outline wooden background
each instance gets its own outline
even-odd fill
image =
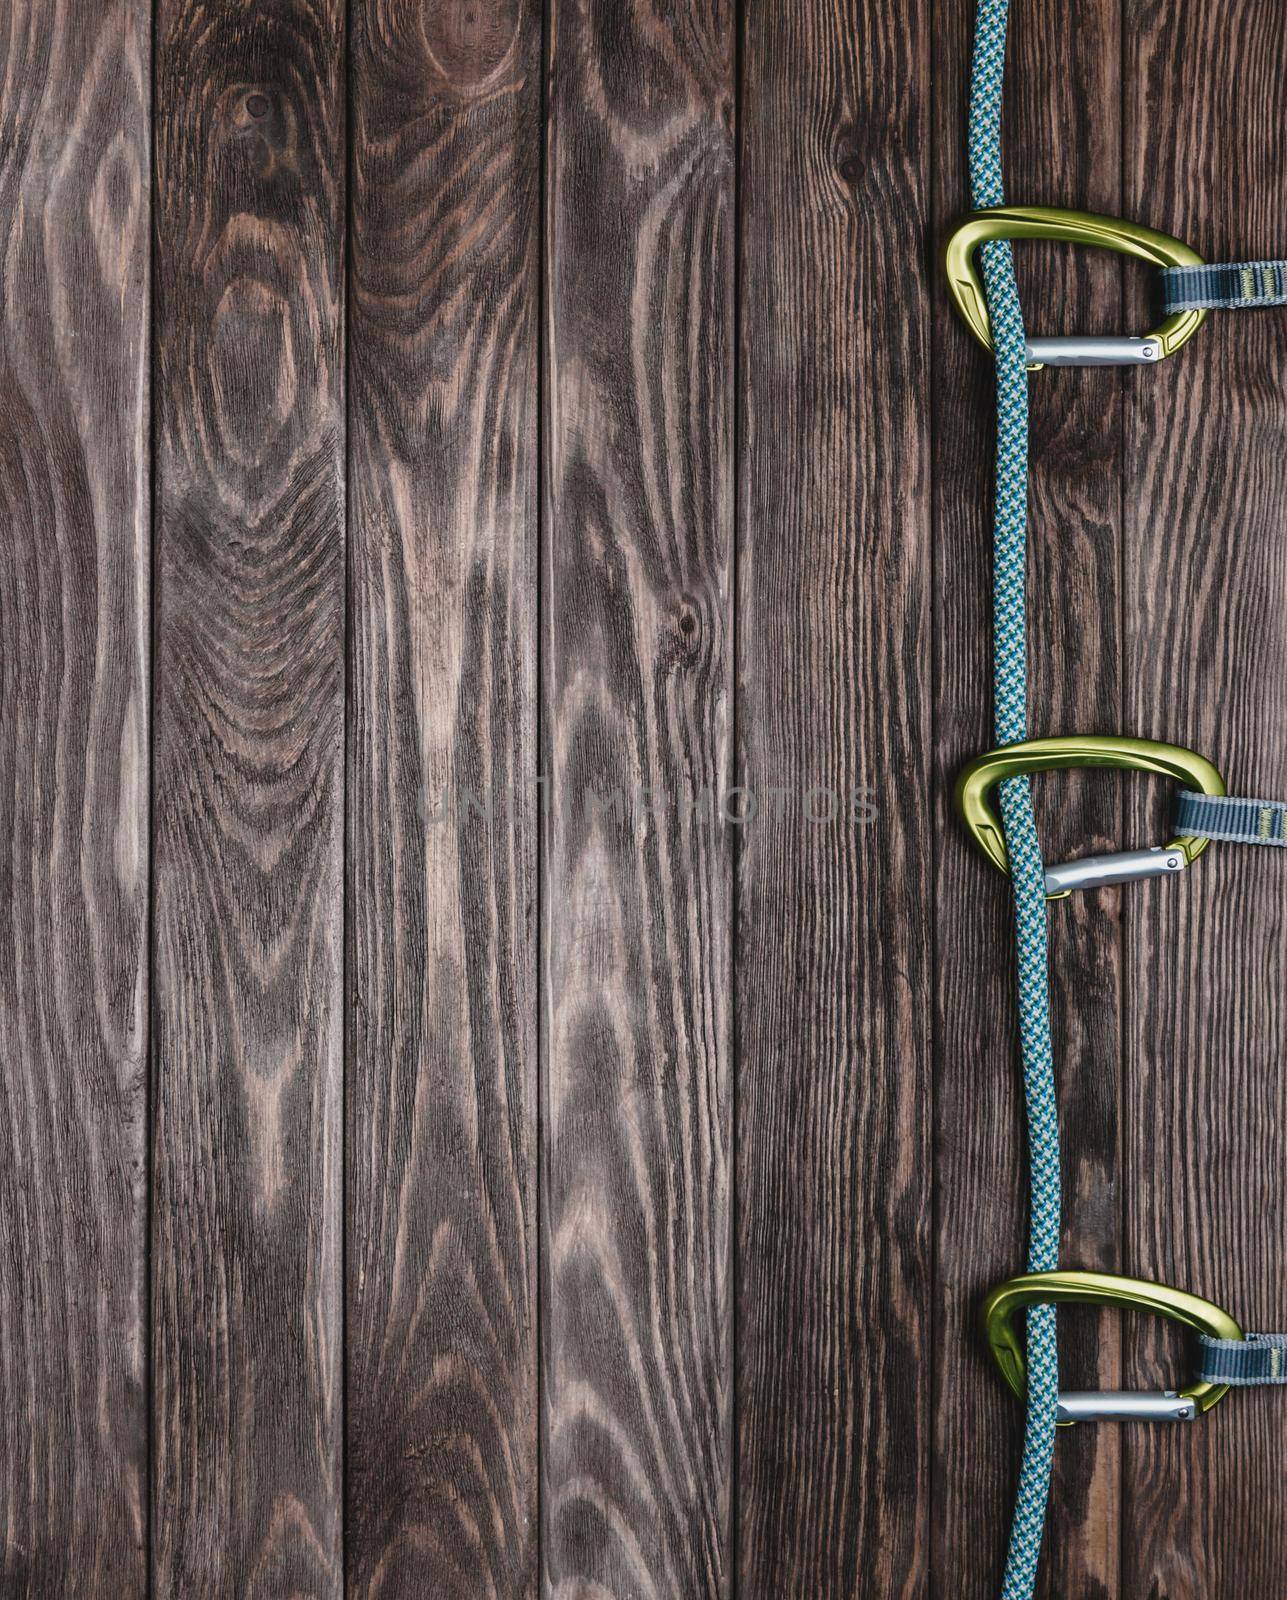
[[[1022,1263],[1021,1155],[1007,896],[948,815],[952,774],[987,742],[989,369],[946,306],[935,251],[963,206],[969,0],[0,0],[0,1595],[621,1600],[985,1597],[997,1593],[1021,1418],[979,1351],[979,1296]],[[1044,372],[1033,381],[1033,729],[1134,732],[1199,747],[1250,794],[1287,784],[1287,322],[1262,313],[1219,319],[1157,371]],[[1070,1262],[1162,1278],[1214,1297],[1252,1326],[1287,1326],[1282,863],[1219,847],[1183,883],[1109,890],[1052,911]],[[1179,234],[1211,258],[1281,254],[1287,213],[1287,6],[1280,0],[1017,0],[1006,120],[1010,195],[1122,214]],[[1255,1392],[1192,1428],[1080,1428],[1061,1439],[1043,1593],[1087,1600],[1200,1600],[1281,1592],[1283,1398]],[[1035,331],[1147,327],[1148,276],[1113,257],[1024,245],[1020,271]],[[1160,838],[1166,797],[1146,781],[1046,777],[1038,803],[1051,856]],[[1061,1345],[1069,1384],[1158,1386],[1184,1363],[1179,1342],[1148,1321],[1067,1313]]]

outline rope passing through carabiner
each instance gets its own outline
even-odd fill
[[[997,394],[993,587],[994,713],[997,744],[1016,743],[1027,738],[1027,659],[1026,580],[1028,469],[1028,390],[1026,336],[1010,244],[994,240],[982,249],[983,275],[995,346]],[[1000,805],[1014,893],[1018,958],[1018,1000],[1030,1170],[1029,1272],[1049,1271],[1058,1267],[1061,1201],[1059,1133],[1050,1023],[1045,880],[1028,779],[1011,777],[1000,786]],[[1052,1467],[1058,1405],[1058,1365],[1054,1306],[1032,1306],[1027,1319],[1027,1413],[1022,1461],[1002,1590],[1003,1600],[1028,1600],[1035,1588]],[[1001,149],[1001,116],[1009,0],[980,0],[976,20],[969,114],[969,163],[973,206],[979,209],[1005,204]]]
[[[1214,1406],[1232,1386],[1287,1386],[1287,1334],[1249,1333],[1223,1308],[1186,1290],[1105,1272],[1058,1271],[1061,1192],[1059,1135],[1049,1012],[1046,896],[1178,874],[1215,842],[1287,847],[1287,801],[1229,795],[1221,772],[1205,757],[1180,746],[1118,734],[1027,738],[1026,605],[1028,459],[1028,372],[1042,366],[1147,365],[1175,352],[1196,332],[1210,310],[1251,310],[1287,304],[1287,259],[1208,264],[1184,241],[1123,219],[1045,206],[1005,206],[1001,153],[1002,96],[1009,0],[978,0],[969,113],[969,166],[975,213],[957,226],[944,251],[949,291],[976,340],[995,354],[997,391],[994,540],[994,690],[997,749],[975,758],[957,779],[956,807],[983,853],[1011,879],[1015,896],[1019,1010],[1030,1173],[1029,1272],[994,1288],[984,1305],[985,1334],[1003,1378],[1028,1404],[1024,1447],[1001,1600],[1032,1600],[1038,1572],[1057,1422],[1115,1418],[1191,1421]],[[1027,341],[1009,241],[1013,238],[1056,238],[1134,254],[1160,268],[1167,316],[1145,337],[1059,337]],[[1175,838],[1163,847],[1088,856],[1046,870],[1041,857],[1028,783],[1033,772],[1077,766],[1107,766],[1160,773],[1180,782]],[[1203,1362],[1198,1380],[1174,1391],[1058,1395],[1055,1306],[1064,1302],[1132,1306],[1179,1321],[1197,1334]],[[1027,1354],[1009,1322],[1027,1307]],[[999,818],[987,799],[994,786],[1000,795]],[[980,252],[983,281],[972,263]]]

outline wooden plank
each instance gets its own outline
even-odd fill
[[[1224,1304],[1250,1328],[1287,1327],[1281,1220],[1287,1196],[1287,1093],[1283,1073],[1287,1004],[1277,978],[1286,864],[1275,854],[1216,844],[1175,891],[1141,907],[1130,923],[1127,1033],[1128,1265],[1141,1275],[1181,1285]],[[1128,589],[1126,684],[1139,730],[1200,749],[1217,762],[1236,793],[1278,795],[1287,780],[1287,538],[1287,402],[1281,386],[1287,331],[1282,312],[1214,316],[1189,347],[1132,394],[1127,447]],[[1188,240],[1210,260],[1281,255],[1287,206],[1287,5],[1243,3],[1215,10],[1183,0],[1162,16],[1146,10],[1126,41],[1127,187],[1129,213]],[[1168,1600],[1279,1593],[1287,1557],[1287,1523],[1278,1511],[1286,1414],[1281,1393],[1235,1394],[1194,1429],[1131,1431],[1126,1440],[1123,1594],[1165,1594]],[[1132,1324],[1128,1349],[1132,1380],[1153,1386],[1185,1367],[1180,1342],[1143,1317]],[[1138,795],[1136,830],[1153,831],[1170,800],[1160,790]]]
[[[1026,1165],[1017,1038],[1012,914],[1005,886],[966,844],[949,802],[954,775],[971,756],[991,746],[991,472],[995,409],[990,369],[952,311],[939,279],[936,284],[938,402],[935,409],[937,707],[937,793],[940,818],[936,1102],[937,1271],[942,1287],[936,1326],[934,1575],[936,1588],[956,1596],[993,1596],[1001,1575],[1021,1446],[1022,1413],[996,1379],[977,1334],[977,1307],[991,1284],[1023,1269],[1027,1226]],[[1033,733],[1139,731],[1123,716],[1121,667],[1122,457],[1123,390],[1152,374],[1051,370],[1031,379],[1030,706]],[[1124,1003],[1121,948],[1123,907],[1152,890],[1114,889],[1051,907],[1051,981],[1064,1155],[1064,1260],[1071,1265],[1116,1269],[1120,1263],[1120,1041]],[[1008,195],[1014,200],[1121,213],[1120,0],[1067,8],[1051,0],[1014,9],[1008,62],[1005,149]],[[1079,1428],[1058,1439],[1041,1588],[1046,1595],[1126,1596],[1119,1574],[1119,1428]],[[1120,263],[1102,252],[1024,243],[1016,253],[1028,327],[1036,333],[1124,331]],[[937,235],[942,238],[969,206],[964,133],[974,6],[962,3],[941,14],[936,63]],[[1040,834],[1051,860],[1128,846],[1122,811],[1130,780],[1096,775],[1048,774],[1034,785]],[[1119,1379],[1120,1319],[1075,1311],[1060,1317],[1061,1376],[1066,1387],[1114,1387]]]
[[[352,1596],[518,1597],[535,1594],[537,1518],[536,1224],[536,629],[541,17],[535,0],[474,0],[471,11],[413,0],[359,0],[352,11],[353,177],[350,354],[351,657],[349,853],[348,1250],[348,1576]]]
[[[745,1600],[923,1595],[928,1571],[930,1311],[931,833],[927,803],[930,757],[929,302],[916,286],[928,220],[929,8],[772,0],[746,9],[743,51],[738,612],[739,768],[748,787],[789,791],[746,829],[737,880],[739,1591]]]
[[[566,1598],[644,1594],[699,1600],[729,1593],[731,1448],[730,1157],[730,854],[717,799],[730,773],[733,280],[733,15],[727,0],[708,0],[662,13],[647,0],[554,0],[549,36],[547,494],[543,557],[543,770],[550,778],[542,880],[545,1044],[543,1205],[543,1590]]]
[[[344,204],[342,10],[339,0],[285,0],[274,7],[163,0],[157,6],[156,535],[159,544],[156,646],[154,1072],[154,1585],[159,1594],[331,1596],[341,1591],[341,1172],[344,561],[342,313]]]
[[[0,1591],[7,1595],[108,1594],[126,1599],[146,1593],[145,1251],[148,808],[148,514],[147,359],[149,195],[149,11],[134,1],[85,10],[74,28],[54,0],[33,0],[0,16],[0,214],[6,221],[0,268],[0,714],[0,904],[5,910],[0,955]]]

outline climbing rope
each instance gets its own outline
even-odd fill
[[[1026,338],[1010,243],[994,240],[982,248],[983,275],[995,346],[997,398],[993,587],[994,719],[997,744],[1011,744],[1027,738],[1027,661],[1026,572],[1028,473],[1028,391]],[[1058,1267],[1061,1201],[1059,1135],[1049,1012],[1046,889],[1028,779],[1015,776],[1000,785],[1000,804],[1014,894],[1018,960],[1018,1001],[1030,1171],[1029,1272],[1052,1270]],[[1028,1600],[1036,1583],[1052,1466],[1058,1403],[1058,1364],[1055,1308],[1048,1305],[1031,1307],[1027,1320],[1027,1411],[1023,1453],[1002,1591],[1003,1600]],[[973,206],[979,209],[1005,204],[1001,148],[1001,118],[1009,0],[980,0],[976,21],[969,113],[969,164]]]
[[[1003,1378],[1028,1403],[1024,1448],[1001,1600],[1030,1600],[1035,1588],[1049,1490],[1056,1425],[1104,1418],[1190,1423],[1220,1401],[1232,1386],[1287,1385],[1287,1334],[1246,1333],[1227,1311],[1192,1292],[1117,1274],[1058,1268],[1060,1205],[1059,1135],[1049,1019],[1047,899],[1108,885],[1175,876],[1216,842],[1287,846],[1287,801],[1229,796],[1221,773],[1205,756],[1177,745],[1121,734],[1027,736],[1026,631],[1025,601],[1028,463],[1028,372],[1041,366],[1148,365],[1174,354],[1194,335],[1210,311],[1287,305],[1287,260],[1208,264],[1183,241],[1128,220],[1046,206],[1006,206],[1001,161],[1001,120],[1008,0],[978,0],[969,115],[969,162],[975,213],[956,228],[944,251],[948,286],[968,327],[995,358],[997,393],[994,541],[994,689],[997,748],[972,760],[957,780],[956,805],[981,851],[1013,881],[1017,935],[1019,1012],[1029,1151],[1030,1213],[1028,1273],[993,1288],[982,1307],[986,1340]],[[1120,251],[1160,268],[1166,317],[1143,337],[1109,335],[1026,338],[1009,241],[1024,238],[1056,239]],[[1174,838],[1163,846],[1082,857],[1047,868],[1042,860],[1031,804],[1030,774],[1069,767],[1111,767],[1162,774],[1180,783]],[[1055,1308],[1060,1303],[1132,1306],[1177,1321],[1196,1333],[1203,1360],[1198,1378],[1181,1388],[1152,1392],[1058,1393]],[[1026,1352],[1010,1322],[1022,1311],[1027,1317]],[[1000,797],[999,817],[988,799],[994,786]],[[972,262],[976,250],[982,257],[982,280]]]

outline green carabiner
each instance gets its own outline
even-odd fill
[[[992,350],[991,326],[984,290],[973,256],[981,244],[992,240],[1047,239],[1092,245],[1136,257],[1159,267],[1202,265],[1202,258],[1182,241],[1142,225],[1093,213],[1042,206],[1008,206],[973,212],[956,227],[945,246],[945,265],[950,292],[967,326],[985,348]],[[1203,310],[1173,313],[1142,339],[1125,336],[1036,338],[1028,340],[1030,371],[1049,365],[1149,364],[1174,353],[1196,332],[1208,314]]]
[[[1066,1270],[1027,1274],[1010,1279],[989,1292],[982,1309],[983,1328],[991,1353],[1008,1385],[1021,1400],[1026,1396],[1026,1372],[1023,1351],[1012,1321],[1016,1310],[1034,1304],[1073,1303],[1122,1306],[1150,1311],[1217,1339],[1242,1340],[1245,1336],[1239,1324],[1220,1307],[1196,1295],[1163,1285],[1107,1273]],[[1191,1420],[1211,1409],[1227,1392],[1230,1385],[1197,1380],[1177,1390],[1158,1393],[1111,1392],[1061,1395],[1059,1425],[1068,1427],[1079,1420],[1118,1419]]]
[[[999,870],[1008,873],[1009,865],[1002,824],[990,802],[991,789],[1007,778],[1051,770],[1098,767],[1149,772],[1172,778],[1188,788],[1207,795],[1222,796],[1227,792],[1223,777],[1210,761],[1194,751],[1156,741],[1124,736],[1076,735],[1034,739],[1004,746],[975,758],[960,774],[954,795],[957,809],[978,846]],[[1206,837],[1180,836],[1161,847],[1086,858],[1046,869],[1046,886],[1049,899],[1063,898],[1075,889],[1099,887],[1173,874],[1192,864],[1211,842]]]

